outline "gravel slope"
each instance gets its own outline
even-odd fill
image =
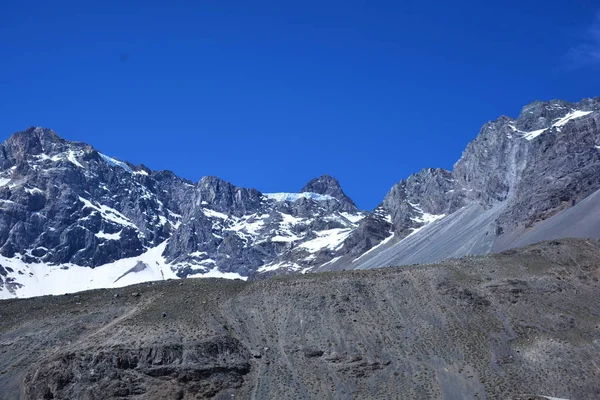
[[[0,301],[0,399],[193,399],[206,398],[229,399],[496,399],[529,398],[540,395],[579,400],[600,398],[600,285],[600,241],[571,239],[543,243],[490,256],[462,258],[431,265],[287,276],[252,282],[200,279],[136,285],[120,289],[98,290],[62,296]]]

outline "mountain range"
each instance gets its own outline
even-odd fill
[[[49,129],[33,127],[13,135],[0,146],[0,298],[37,296],[98,288],[118,287],[146,281],[201,276],[259,280],[274,275],[346,269],[368,269],[388,266],[437,262],[448,258],[494,253],[548,239],[568,237],[600,238],[600,98],[589,98],[573,104],[565,101],[535,102],[525,106],[517,120],[504,116],[485,124],[451,170],[427,168],[395,184],[374,210],[359,210],[334,177],[326,175],[311,180],[297,193],[263,193],[253,188],[242,188],[210,175],[194,183],[168,171],[155,171],[107,156],[87,144],[65,140]]]

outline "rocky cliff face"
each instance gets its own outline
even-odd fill
[[[262,193],[255,189],[241,188],[215,177],[205,177],[195,184],[166,171],[155,171],[108,157],[87,144],[65,141],[49,129],[32,128],[14,135],[0,146],[0,263],[6,272],[0,279],[3,296],[24,295],[24,288],[44,275],[71,279],[73,288],[82,289],[107,285],[133,283],[138,279],[162,279],[195,275],[260,278],[275,274],[334,269],[350,269],[441,260],[448,257],[502,250],[542,222],[574,207],[600,189],[600,98],[571,103],[562,101],[536,102],[524,107],[518,119],[503,117],[485,124],[476,138],[468,145],[452,171],[427,168],[395,184],[375,211],[359,211],[335,178],[325,175],[311,180],[297,193]],[[600,230],[585,229],[586,235],[600,236]],[[567,217],[561,217],[561,228],[570,223]]]
[[[583,198],[600,188],[598,176],[600,154],[596,146],[600,138],[600,99],[585,99],[579,103],[569,103],[562,101],[536,102],[523,108],[521,115],[515,120],[503,117],[486,125],[478,137],[471,142],[454,168],[454,174],[459,186],[472,194],[467,198],[479,200],[486,206],[507,202],[507,210],[500,220],[509,225],[531,224],[537,220],[543,219],[565,206],[570,206],[572,201]]]
[[[464,204],[465,193],[461,191],[455,191],[456,185],[453,174],[448,170],[427,168],[394,185],[383,201],[381,208],[389,213],[396,235],[406,236],[416,229],[426,224],[453,212]]]
[[[19,255],[25,262],[60,264],[72,263],[91,267],[140,254],[145,248],[155,246],[170,237],[173,227],[179,224],[181,205],[191,194],[192,184],[169,173],[155,173],[143,167],[136,167],[107,157],[86,144],[69,142],[58,137],[52,130],[31,128],[14,135],[0,146],[0,202],[2,210],[0,217],[0,254],[9,258]]]
[[[301,191],[303,193],[315,193],[330,196],[338,200],[340,204],[338,208],[342,211],[351,212],[355,212],[357,208],[353,201],[343,192],[338,180],[329,175],[326,174],[322,176],[309,181]]]
[[[237,187],[216,177],[203,177],[196,185],[167,171],[156,171],[117,160],[100,153],[87,144],[66,141],[47,128],[31,128],[10,137],[0,148],[0,264],[5,272],[0,281],[5,296],[16,294],[40,276],[49,275],[64,277],[65,289],[132,283],[138,279],[162,279],[200,274],[230,277],[239,277],[308,270],[331,261],[343,245],[345,239],[368,213],[359,211],[334,178],[326,175],[309,182],[301,192],[264,194],[257,190]],[[56,291],[60,285],[53,284],[50,290]]]
[[[385,198],[380,208],[392,218],[394,235],[391,245],[385,248],[385,253],[376,252],[370,254],[373,260],[362,259],[361,263],[351,262],[353,268],[370,268],[379,266],[434,261],[466,254],[484,254],[494,250],[502,250],[512,242],[517,243],[519,235],[526,234],[538,224],[571,207],[600,189],[600,98],[594,98],[575,103],[561,101],[535,102],[525,107],[517,119],[503,117],[485,124],[477,137],[468,145],[452,171],[426,169],[396,184]],[[600,237],[600,230],[582,229],[586,236]],[[563,217],[560,222],[565,229],[569,223]],[[563,237],[555,231],[552,235],[544,238]],[[415,257],[416,251],[422,254]]]

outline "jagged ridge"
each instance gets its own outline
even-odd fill
[[[518,120],[503,116],[484,125],[478,136],[470,143],[451,171],[428,168],[395,184],[374,212],[359,211],[335,178],[326,174],[311,181],[297,194],[264,194],[255,189],[241,188],[215,177],[205,177],[195,184],[167,171],[155,171],[105,156],[87,144],[65,141],[49,129],[31,128],[12,136],[0,146],[0,288],[3,296],[35,294],[39,288],[23,289],[40,283],[39,276],[50,273],[53,291],[127,284],[142,280],[201,275],[252,278],[276,274],[347,268],[365,268],[433,261],[466,254],[482,254],[530,242],[535,238],[547,238],[541,232],[531,233],[541,221],[552,226],[552,217],[567,211],[600,189],[600,99],[594,98],[571,104],[563,101],[535,102],[523,108]],[[560,227],[547,228],[546,232],[571,232],[573,212],[560,217]],[[591,236],[600,235],[595,229],[580,230]],[[71,278],[69,285],[55,284]]]

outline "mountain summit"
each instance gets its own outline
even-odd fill
[[[357,207],[354,203],[343,191],[338,180],[327,174],[325,174],[317,178],[314,178],[305,185],[300,192],[310,192],[324,195],[328,195],[337,199],[343,204],[343,208],[347,211],[356,211]]]
[[[88,144],[64,140],[47,128],[31,128],[15,134],[0,145],[0,297],[29,296],[125,285],[149,280],[203,276],[258,279],[275,274],[302,273],[335,269],[361,269],[429,262],[471,254],[486,254],[547,239],[566,237],[600,237],[600,191],[600,98],[571,103],[563,101],[535,102],[525,107],[518,119],[503,117],[486,123],[451,170],[427,168],[396,183],[374,211],[359,211],[335,178],[326,175],[313,179],[298,193],[263,193],[256,189],[242,188],[215,177],[204,177],[196,183],[180,178],[170,171],[155,171],[104,155]]]

